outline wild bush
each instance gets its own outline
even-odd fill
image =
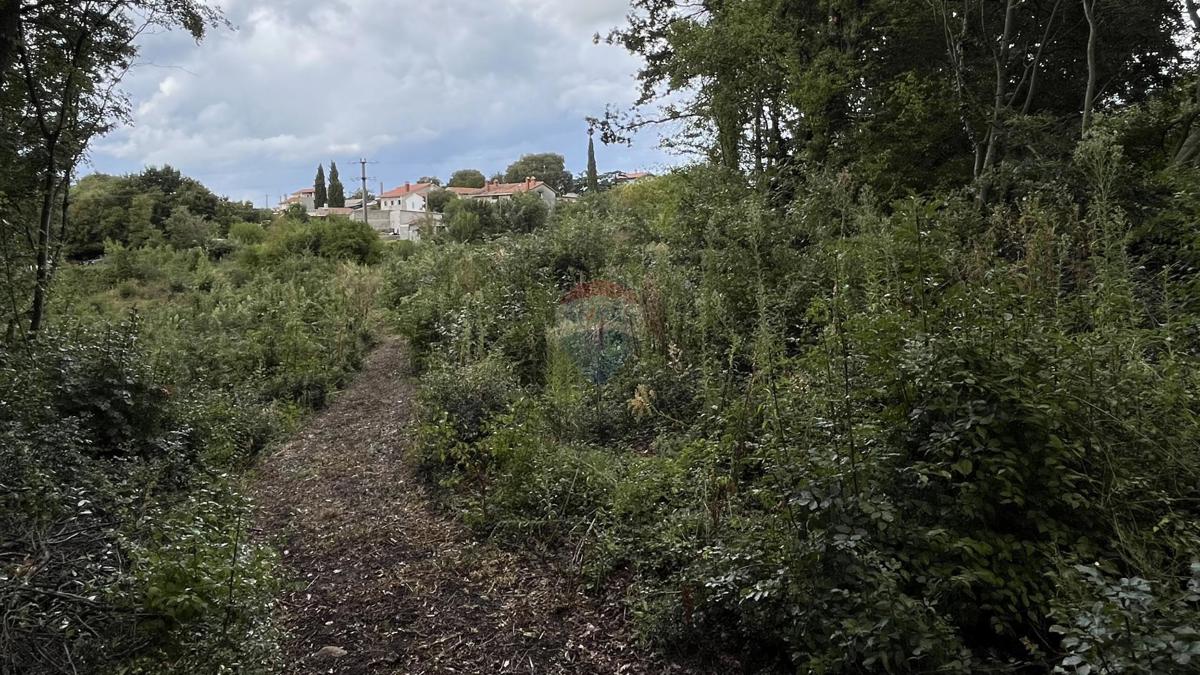
[[[248,536],[251,510],[231,477],[346,381],[372,341],[378,275],[370,268],[307,255],[212,262],[204,252],[113,246],[103,262],[65,268],[57,281],[51,316],[59,318],[37,339],[0,346],[0,467],[0,565],[7,565],[0,574],[0,611],[8,618],[0,635],[0,670],[16,672],[207,672],[221,668],[263,673],[277,667],[271,609],[277,585],[271,551]]]
[[[231,224],[228,233],[229,238],[243,245],[252,245],[262,243],[266,237],[266,233],[261,224],[240,221]]]
[[[1194,500],[1200,432],[1195,332],[1188,329],[1194,282],[1184,274],[1194,233],[1175,231],[1173,246],[1152,248],[1153,274],[1127,233],[1139,215],[1122,204],[1126,161],[1111,137],[1099,133],[1077,148],[1071,186],[1030,175],[1019,180],[1043,183],[1039,197],[984,213],[959,196],[882,204],[853,175],[815,172],[802,181],[785,209],[720,171],[694,168],[669,177],[670,199],[639,185],[558,213],[547,229],[468,244],[426,247],[387,274],[387,301],[427,364],[424,395],[445,403],[423,407],[420,452],[442,458],[438,476],[463,499],[473,525],[509,541],[551,547],[599,588],[630,570],[629,602],[650,637],[684,650],[737,650],[751,669],[826,672],[992,672],[1008,669],[1114,672],[1166,644],[1152,660],[1162,673],[1191,663],[1187,618],[1172,621],[1147,598],[1161,594],[1182,617],[1191,616],[1186,593],[1200,548]],[[641,317],[637,352],[606,383],[594,384],[552,340],[557,306],[579,282],[606,278],[632,289]],[[523,395],[495,396],[478,382],[482,373],[515,373]],[[1080,567],[1099,571],[1104,584],[1063,584]],[[1126,618],[1149,626],[1128,639],[1112,627]],[[1155,217],[1176,219],[1190,208],[1183,196]],[[1078,184],[1092,189],[1087,201],[1074,203]]]
[[[381,261],[382,245],[377,234],[368,224],[336,216],[312,222],[297,220],[289,216],[276,220],[269,229],[264,247],[264,254],[277,260],[307,254],[334,260],[356,262],[362,264],[373,264]]]

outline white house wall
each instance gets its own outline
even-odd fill
[[[403,197],[387,198],[381,200],[381,208],[389,211],[393,210],[406,211],[424,211],[426,207],[425,198],[424,194],[410,194]]]

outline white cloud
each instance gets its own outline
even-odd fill
[[[185,35],[153,35],[143,51],[146,66],[135,69],[127,84],[137,104],[132,125],[99,143],[93,156],[97,167],[170,163],[205,181],[230,181],[213,187],[236,196],[283,190],[306,181],[317,163],[332,159],[347,162],[361,154],[380,160],[379,177],[390,183],[411,178],[399,172],[449,172],[453,161],[488,161],[483,170],[497,170],[522,151],[560,151],[575,160],[585,146],[583,116],[599,114],[609,102],[623,103],[633,98],[635,62],[617,48],[593,46],[590,35],[619,23],[627,9],[627,0],[450,0],[434,3],[402,3],[389,0],[223,0],[230,19],[240,29],[215,33],[198,48]],[[660,157],[644,149],[629,157]]]

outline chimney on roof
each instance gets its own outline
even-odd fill
[[[406,180],[405,187],[405,191],[409,191],[411,188],[411,183],[407,181]]]

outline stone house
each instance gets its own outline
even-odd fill
[[[559,197],[556,191],[544,182],[531,177],[522,182],[513,183],[490,182],[484,187],[464,196],[467,198],[485,200],[495,202],[508,200],[519,194],[532,193],[536,195],[544,201],[548,207],[553,208],[557,202]]]

